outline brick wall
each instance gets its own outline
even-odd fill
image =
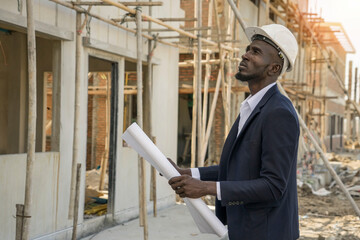
[[[224,120],[224,111],[223,109],[221,93],[220,93],[218,98],[215,112],[215,116],[212,129],[211,134],[209,145],[209,149],[208,156],[209,162],[208,164],[218,163],[221,154],[224,141],[225,137],[224,128],[225,123]],[[191,66],[187,67],[179,67],[179,81],[188,85],[192,85],[193,81],[194,68]],[[219,69],[219,65],[212,65],[211,70],[210,82],[214,85],[218,75]],[[187,60],[193,60],[193,54],[180,54],[180,62]],[[205,74],[205,66],[202,66],[202,75],[203,81]],[[211,98],[208,103],[211,104],[213,94],[211,92]],[[205,57],[203,55],[203,60]],[[216,58],[217,56],[212,57]]]
[[[105,151],[105,141],[108,141],[108,137],[106,140],[106,123],[109,119],[110,115],[106,116],[106,95],[102,94],[96,95],[88,94],[88,115],[87,138],[87,159],[86,166],[87,170],[91,169],[91,152],[94,148],[95,154],[95,168],[101,164],[101,160],[108,157]],[[101,77],[97,77],[97,83],[94,82],[94,75],[91,76],[89,80],[89,86],[94,86],[105,87],[107,84],[107,76],[109,77],[108,81],[111,81],[111,77],[110,74],[101,74]],[[95,131],[95,142],[92,142],[92,138],[93,130]],[[94,143],[96,147],[91,148]]]

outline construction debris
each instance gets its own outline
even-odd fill
[[[335,239],[351,240],[360,239],[360,219],[357,217],[350,204],[346,199],[342,191],[330,177],[329,184],[322,184],[318,177],[327,174],[317,164],[316,154],[308,153],[305,163],[306,171],[302,171],[302,174],[298,174],[299,219],[300,225],[301,240],[310,239],[324,239],[328,240]],[[347,153],[343,154],[327,153],[328,158],[343,183],[357,204],[360,205],[360,162],[356,153],[352,154]]]
[[[90,215],[97,215],[99,216],[104,214],[107,212],[108,190],[108,178],[106,175],[105,180],[105,190],[99,190],[100,179],[101,171],[96,169],[93,169],[86,172],[86,178],[85,201],[85,211],[84,209],[85,218],[92,218],[92,216],[87,216]]]

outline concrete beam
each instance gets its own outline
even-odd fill
[[[70,41],[74,41],[74,32],[70,31],[51,25],[39,21],[35,21],[35,27],[36,35],[39,36],[50,39],[66,40]],[[16,14],[0,9],[0,27],[24,33],[26,33],[27,24],[26,23],[26,17]]]
[[[103,42],[86,37],[83,37],[83,46],[86,47],[97,49],[102,51],[114,54],[135,60],[137,59],[137,56],[136,51],[134,51],[114,45],[108,44],[110,43]],[[152,60],[153,64],[158,65],[161,63],[161,59],[154,57],[152,57],[153,61]],[[142,60],[144,63],[147,62],[147,56],[148,55],[144,54],[142,56]]]

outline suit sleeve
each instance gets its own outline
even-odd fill
[[[221,190],[221,204],[224,206],[233,201],[239,201],[244,204],[249,203],[263,203],[272,202],[280,199],[286,190],[291,173],[295,174],[293,168],[296,167],[297,149],[299,134],[299,127],[296,115],[288,109],[284,108],[277,108],[267,115],[262,125],[261,156],[261,165],[259,177],[256,179],[240,181],[224,181],[220,182]]]
[[[203,181],[216,181],[218,180],[218,176],[219,166],[217,165],[213,166],[205,167],[200,167],[199,169],[200,175],[200,179]]]

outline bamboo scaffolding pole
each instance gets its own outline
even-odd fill
[[[16,204],[16,230],[15,239],[18,240],[22,240],[23,228],[23,223],[24,209],[24,205],[22,204]]]
[[[349,61],[349,65],[348,80],[348,100],[346,103],[347,126],[347,137],[348,135],[349,139],[352,139],[351,122],[351,115],[352,113],[350,105],[352,98],[351,100],[352,86],[352,68],[353,62],[351,61]]]
[[[82,41],[81,40],[81,13],[77,11],[76,16],[76,37],[75,42],[76,40],[75,64],[75,92],[74,115],[74,122],[73,145],[73,153],[72,158],[71,177],[70,196],[68,216],[70,220],[73,216],[74,208],[74,204],[76,185],[76,168],[79,157],[79,147],[80,141],[79,137],[80,119],[80,104],[81,100],[80,96],[81,90],[81,59],[82,55],[81,48]],[[78,3],[81,0],[77,0]]]
[[[192,28],[184,28],[181,30],[187,31],[191,31],[208,30],[212,28],[209,27],[196,27]],[[151,29],[151,31],[156,32],[165,32],[170,31],[174,32],[173,31],[172,29],[162,28],[155,28]],[[141,30],[144,32],[149,31],[146,29]],[[118,19],[114,19],[112,20],[117,20],[118,22]],[[196,39],[199,40],[199,38]],[[188,37],[187,35],[186,37]],[[201,41],[201,38],[200,39]]]
[[[244,29],[248,26],[246,24],[241,17],[240,13],[237,8],[233,0],[227,0],[236,17],[242,28],[243,29]]]
[[[211,106],[208,123],[207,124],[206,133],[202,145],[201,149],[202,149],[201,153],[201,157],[204,161],[210,136],[212,126],[215,114],[216,106],[217,101],[220,89],[221,79],[221,72],[219,71],[216,83],[216,86],[214,94],[212,101]]]
[[[90,12],[78,6],[73,5],[72,3],[66,2],[59,0],[48,0],[63,6],[77,11],[81,13],[84,13],[92,17],[129,32],[136,34],[136,30],[130,29],[119,24],[112,20],[106,19],[96,14]],[[175,28],[163,22],[158,19],[142,14],[142,18],[147,21],[151,21],[158,24],[168,28],[190,38],[195,39],[197,38],[197,36],[180,29]],[[135,15],[135,10],[127,7],[120,3],[118,3],[108,0],[101,0],[113,6],[118,7],[123,10]],[[185,46],[178,44],[171,43],[157,39],[157,42],[170,46],[185,49],[193,49],[195,46]],[[210,46],[217,47],[217,43],[212,41],[208,40],[202,38],[202,41]],[[230,47],[226,45],[221,44],[222,48],[226,50],[239,51],[239,49]],[[150,40],[154,40],[155,37],[144,34],[141,36]]]
[[[29,94],[28,132],[27,145],[27,153],[26,176],[25,188],[24,207],[24,214],[20,217],[23,218],[22,240],[26,240],[30,239],[30,226],[32,211],[32,198],[33,176],[33,167],[35,159],[36,131],[36,114],[37,110],[36,101],[36,86],[37,88],[36,79],[37,74],[36,69],[36,47],[35,30],[34,19],[33,0],[27,0],[26,4],[27,14],[27,34],[28,68]]]
[[[185,31],[174,27],[161,21],[158,19],[152,17],[145,14],[141,14],[142,18],[153,22],[157,24],[177,32],[182,35],[188,36],[189,37],[193,39],[197,39],[197,36],[193,34],[189,33]],[[120,3],[114,2],[110,0],[102,0],[102,1],[110,4],[119,8],[132,14],[135,14],[135,10],[131,9]],[[217,46],[217,43],[203,38],[200,38],[201,42],[208,44],[212,46]],[[222,48],[228,50],[232,50],[232,48],[225,45],[222,45]]]
[[[92,126],[91,135],[92,133],[91,140],[92,144],[91,145],[91,169],[97,168],[96,167],[96,137],[98,133],[98,128],[96,122],[97,124],[98,118],[98,96],[94,94],[93,96],[93,100],[92,117]],[[94,86],[98,86],[98,82],[99,82],[97,74],[95,75],[94,73],[93,78],[93,84]],[[88,94],[90,94],[89,92],[88,90]],[[106,92],[103,93],[106,94]]]
[[[229,60],[233,57],[233,51],[229,51],[228,54],[228,58],[226,62],[226,77],[227,87],[226,98],[227,112],[227,116],[229,123],[229,130],[230,128],[232,119],[231,116],[232,111],[231,110],[231,98],[232,78],[232,72],[231,68],[233,63]],[[235,14],[233,10],[232,12],[231,5],[228,10],[229,11],[229,15],[230,21],[227,25],[227,34],[231,35],[232,31],[231,32],[232,26],[236,26],[235,18]],[[232,36],[233,40],[236,41],[235,39],[236,35]],[[238,7],[235,5],[234,3],[235,7]]]
[[[198,20],[195,18],[157,18],[161,21],[166,22],[192,22]],[[112,19],[117,22],[123,21],[126,22],[133,22],[136,20],[132,19],[122,19],[114,18],[116,19]],[[143,22],[151,22],[146,19],[143,19]],[[150,16],[152,15],[150,14],[149,14]]]
[[[270,12],[270,0],[265,0],[265,19],[266,19],[265,23],[268,24],[270,23],[269,18],[270,20],[269,16]],[[244,30],[244,27],[243,28]]]
[[[163,4],[164,3],[159,1],[157,2],[123,2],[123,1],[120,3],[126,6],[147,6],[151,7],[154,6],[162,6]],[[99,6],[112,6],[112,5],[107,3],[101,2],[82,1],[79,3],[72,1],[71,3],[75,5],[82,5]]]
[[[313,135],[314,134],[310,132],[302,118],[295,108],[297,113],[300,125],[305,132],[306,132],[309,138],[320,155],[322,160],[323,160],[324,164],[327,168],[330,173],[335,180],[338,185],[344,193],[346,197],[350,202],[357,215],[360,217],[360,211],[358,207],[348,191],[334,170],[329,162],[328,158],[325,155],[321,148],[318,144]],[[282,87],[280,83],[278,82],[277,84],[282,94],[288,97],[285,91]],[[240,22],[241,18],[240,13],[236,14],[238,21]],[[238,12],[238,10],[237,9],[233,9],[233,10]]]
[[[105,22],[109,24],[117,27],[131,33],[136,34],[136,30],[130,29],[123,26],[111,20],[107,19],[104,18],[96,14],[90,12],[78,6],[75,6],[70,3],[64,2],[60,0],[48,0],[53,2],[69,8],[74,10],[78,12],[86,14],[101,21]],[[188,47],[183,46],[179,44],[173,44],[165,41],[159,40],[157,40],[158,42],[163,44],[166,45],[174,47],[188,49]],[[154,40],[154,37],[144,34],[142,34],[143,37],[148,39],[150,40]]]
[[[196,137],[197,129],[197,124],[198,118],[197,120],[198,104],[197,97],[198,93],[197,89],[198,89],[197,73],[198,73],[197,67],[198,67],[197,63],[198,59],[197,56],[198,52],[194,48],[193,53],[193,70],[194,68],[193,75],[193,98],[192,119],[191,146],[191,162],[190,164],[193,169],[196,165],[196,151],[198,146],[197,145]],[[195,0],[194,3],[194,18],[196,18],[197,12],[197,1]],[[198,24],[194,22],[194,29],[196,26]]]
[[[235,93],[238,92],[249,92],[249,90],[247,86],[233,86],[231,89],[231,91]],[[193,92],[193,88],[180,88],[179,90],[179,94],[192,94]],[[211,87],[208,89],[208,93],[215,93],[216,91],[216,87]],[[219,91],[222,91],[221,87]],[[203,89],[202,91],[204,92]]]
[[[146,93],[146,97],[145,101],[146,107],[144,107],[145,117],[147,128],[147,132],[150,138],[156,143],[156,138],[152,136],[152,85],[153,81],[152,66],[152,59],[156,45],[156,41],[153,48],[153,41],[149,39],[148,44],[148,62],[147,81],[145,85],[144,93]],[[150,188],[150,201],[153,201],[153,216],[156,217],[157,215],[157,206],[156,183],[156,169],[151,165]],[[148,21],[148,34],[151,35],[152,22]],[[152,16],[152,6],[149,9],[149,15]]]
[[[358,104],[360,104],[360,90],[358,96],[355,95],[354,97],[354,101]],[[357,79],[360,78],[360,76],[357,75],[357,71],[356,73],[356,77]],[[360,82],[360,79],[359,80]],[[356,87],[357,89],[357,86]]]
[[[353,101],[356,101],[357,97],[358,81],[358,69],[356,66],[355,70],[354,79],[355,81],[354,86],[354,90]],[[357,131],[356,124],[356,120],[355,118],[353,119],[354,133],[353,138],[355,139],[359,139],[358,133],[360,132]]]
[[[156,190],[157,186],[156,176],[157,176],[156,170],[155,168],[151,168],[151,195],[150,193],[151,199],[149,200],[153,201],[153,216],[156,217],[157,217],[157,194]],[[156,137],[152,137],[152,140],[155,145],[156,145]]]
[[[99,190],[104,190],[105,184],[105,179],[108,166],[109,150],[109,146],[110,128],[110,124],[111,94],[111,78],[110,74],[108,74],[106,80],[106,102],[105,131],[105,144],[104,142],[105,148],[104,153],[102,157],[103,159],[101,162],[100,175]]]
[[[206,59],[201,61],[201,64],[205,65],[208,64],[215,65],[219,65],[221,61],[220,59]],[[179,67],[188,67],[193,66],[194,62],[193,60],[187,60],[183,62],[179,62]],[[227,61],[236,62],[238,62],[242,60],[239,58],[232,58],[227,60]]]
[[[198,42],[197,51],[197,62],[196,60],[197,68],[196,78],[197,82],[197,164],[200,168],[201,167],[205,164],[204,163],[201,159],[201,155],[202,135],[202,91],[201,93],[202,85],[202,67],[201,60],[202,62],[202,57],[201,48],[202,50],[201,30],[198,30],[197,38]],[[197,22],[197,28],[200,29],[202,28],[202,0],[198,0],[196,1],[197,7],[197,16],[196,14]]]
[[[358,67],[355,67],[354,80],[355,81],[354,86],[354,92],[352,100],[355,101],[356,101],[357,97],[358,81]]]
[[[196,66],[197,68],[196,62],[197,58],[197,54],[194,50],[194,61],[193,85],[193,95],[192,118],[192,123],[191,142],[191,168],[194,168],[196,165],[196,137],[197,119],[197,93],[198,95],[197,86],[196,75],[197,71]]]
[[[220,68],[217,79],[216,84],[215,90],[211,106],[208,123],[207,122],[206,132],[204,138],[202,142],[200,157],[201,161],[204,162],[209,141],[211,130],[215,114],[216,105],[220,89],[220,86],[224,79],[224,64],[221,45],[220,47],[219,45]],[[212,1],[214,15],[215,13],[216,28],[218,39],[219,41],[220,39],[220,23],[219,21],[217,5],[215,0]],[[224,91],[224,88],[221,90]],[[224,120],[227,122],[227,119]]]
[[[189,22],[193,21],[197,21],[197,19],[195,18],[157,18],[161,21],[166,22],[175,22],[179,21],[183,22],[184,20],[184,22],[189,21]]]
[[[142,27],[142,16],[141,9],[137,7],[136,12],[136,16],[137,34],[136,33],[137,41],[137,87],[138,91],[137,96],[137,122],[141,129],[143,126],[143,97],[142,99],[143,91],[143,84],[142,55],[142,51],[143,47],[142,42],[142,33],[141,35]],[[145,173],[145,164],[144,159],[139,156],[138,159],[138,172],[139,176],[138,180],[139,182],[139,208],[140,226],[143,226],[144,230],[144,240],[148,240],[148,234],[147,211],[146,204]],[[139,2],[139,0],[136,1]]]
[[[297,113],[300,125],[309,138],[313,144],[316,150],[320,155],[321,159],[323,160],[324,164],[332,176],[351,204],[356,214],[360,217],[360,211],[356,203],[337,174],[331,165],[328,159],[314,137],[312,132],[310,132],[310,131],[301,117],[297,111],[296,110]],[[282,87],[280,83],[278,83],[279,90],[280,90],[282,94],[288,97],[286,93]]]
[[[328,53],[326,49],[323,49],[320,43],[314,34],[311,28],[311,27],[308,26],[308,22],[306,21],[304,21],[304,27],[307,28],[311,36],[315,42],[317,46],[317,47],[321,49],[321,53],[324,58],[324,59],[327,64],[328,68],[333,75],[334,75],[336,80],[343,91],[348,97],[349,99],[349,94],[345,87],[343,80],[341,78],[336,71],[329,59],[326,57],[324,52],[323,51],[323,50]],[[360,108],[356,102],[354,101],[350,101],[350,102],[354,107],[358,113],[359,115],[360,113]],[[297,9],[295,5],[291,2],[290,1],[290,5],[293,9]],[[300,13],[299,13],[300,15],[302,14]]]
[[[76,240],[77,238],[77,226],[78,222],[79,206],[80,185],[81,175],[81,164],[79,163],[77,164],[76,179],[76,187],[74,203],[73,223],[72,236],[72,240]]]
[[[224,66],[225,68],[224,59],[224,55],[223,50],[220,44],[221,39],[220,38],[220,33],[221,33],[219,16],[217,6],[215,2],[213,7],[215,13],[216,27],[218,35],[218,46],[219,50],[220,66],[222,86],[222,99],[224,112],[225,118],[225,135],[227,135],[230,129],[230,120],[228,117],[228,111],[226,102],[226,98],[225,79],[225,75]]]
[[[205,158],[203,155],[204,149],[203,150],[206,131],[206,126],[208,110],[208,104],[209,86],[209,82],[211,75],[211,66],[208,62],[210,59],[210,54],[208,51],[206,54],[206,59],[207,63],[205,65],[204,91],[203,89],[204,95],[203,105],[202,122],[202,127],[201,132],[202,130],[201,146],[200,150],[201,149],[199,157],[200,157],[200,161],[201,166],[204,166]],[[215,0],[210,0],[208,4],[208,19],[207,26],[212,26],[213,1]],[[208,30],[206,35],[210,36],[212,31],[213,30]],[[207,149],[207,146],[205,146],[205,153]],[[210,40],[210,37],[207,38]],[[201,63],[202,65],[202,60]]]
[[[225,64],[226,70],[226,80],[227,84],[226,95],[227,115],[227,117],[229,124],[229,129],[230,131],[231,117],[231,110],[230,112],[231,106],[231,89],[232,85],[231,70],[231,63],[230,61],[226,61],[226,66]]]

